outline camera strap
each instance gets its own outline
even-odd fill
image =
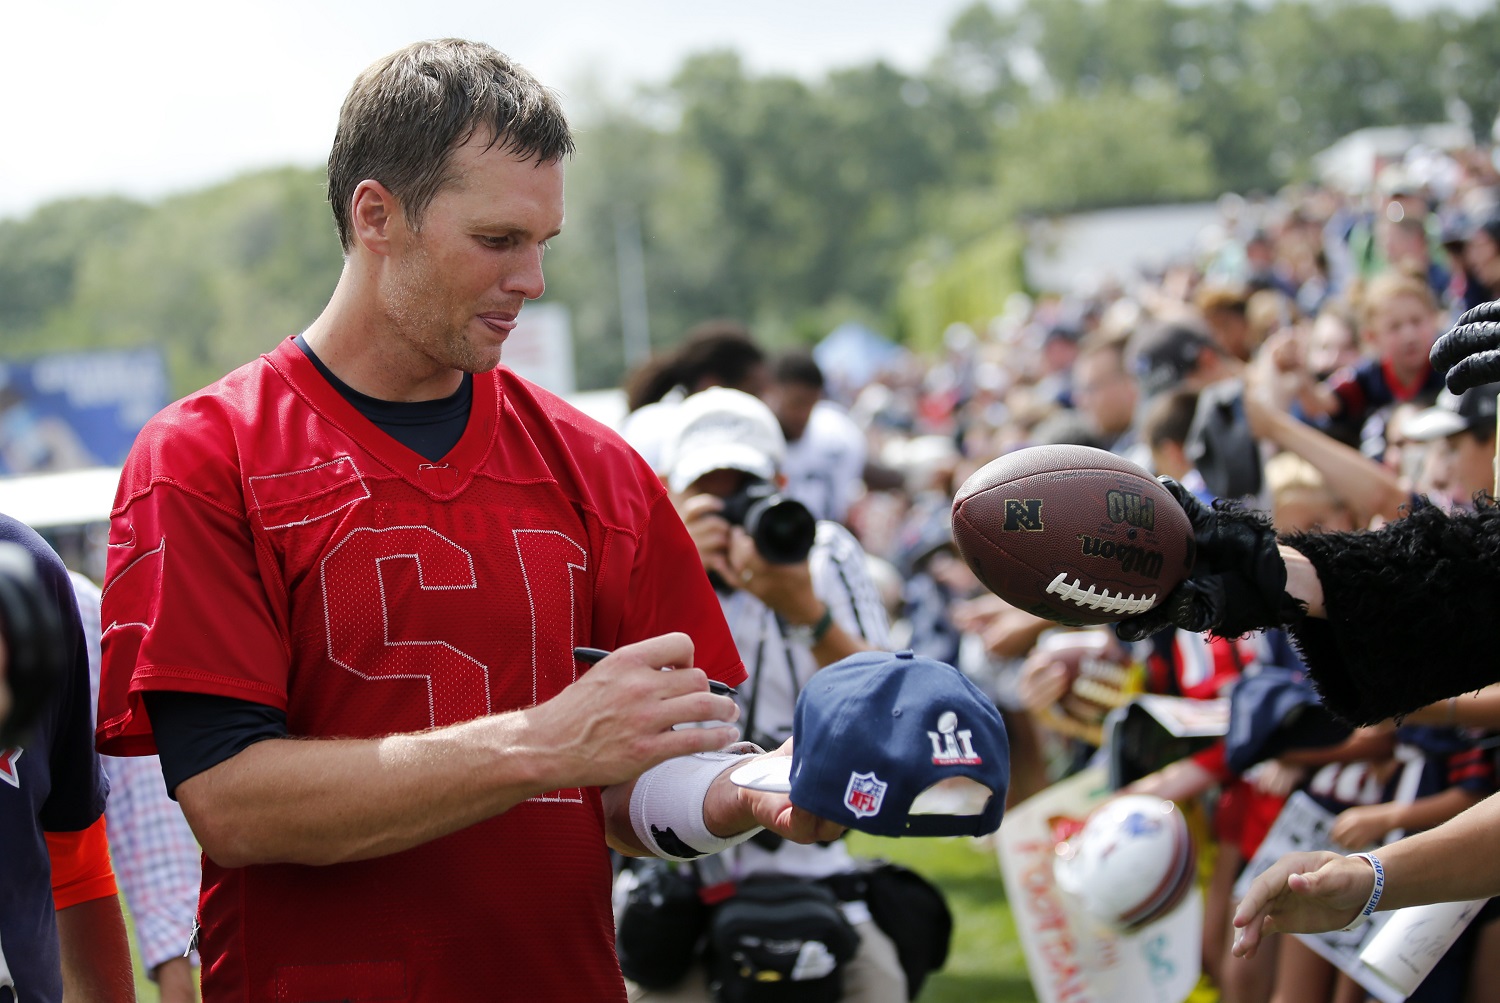
[[[782,618],[768,607],[761,604],[768,615],[760,616],[760,629],[756,649],[750,696],[746,709],[743,733],[749,740],[768,748],[780,745],[780,741],[762,741],[766,736],[761,736],[756,729],[756,720],[769,624],[774,622],[778,639],[781,645],[790,683],[793,706],[800,694],[801,686],[791,645],[787,641]]]

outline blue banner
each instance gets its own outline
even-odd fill
[[[120,465],[144,423],[168,402],[168,382],[164,358],[159,348],[50,355],[22,361],[0,361],[0,475]]]

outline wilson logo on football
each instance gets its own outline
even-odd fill
[[[1082,556],[1118,561],[1121,571],[1128,573],[1137,572],[1147,578],[1158,579],[1163,568],[1164,558],[1160,552],[1130,544],[1121,544],[1080,533],[1079,538]]]
[[[844,803],[857,818],[874,816],[879,813],[888,784],[879,780],[873,773],[852,773],[845,794]]]
[[[927,731],[932,748],[932,764],[937,765],[975,765],[983,762],[972,745],[972,730],[959,730],[957,715],[952,711],[946,711],[938,718],[938,731]]]

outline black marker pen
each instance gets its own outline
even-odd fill
[[[603,649],[588,647],[576,647],[573,652],[576,659],[590,665],[596,664],[611,653]],[[717,695],[733,697],[737,694],[735,689],[719,681],[710,679],[709,684],[711,692]]]

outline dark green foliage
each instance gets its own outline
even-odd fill
[[[341,257],[323,194],[321,172],[290,168],[255,174],[146,207],[115,200],[68,202],[47,206],[25,220],[0,223],[0,336],[10,356],[79,348],[160,345],[166,350],[174,392],[180,395],[204,385],[306,326],[324,305],[341,269]],[[47,282],[31,281],[39,273]]]
[[[107,253],[117,253],[127,234],[148,211],[145,206],[121,199],[80,199],[56,202],[45,206],[23,221],[0,221],[0,330],[10,335],[40,327],[50,312],[73,299],[80,266],[85,254],[100,247]]]

